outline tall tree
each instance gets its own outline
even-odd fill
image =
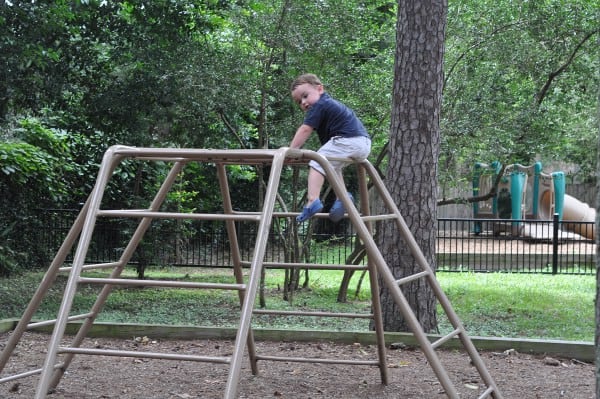
[[[389,152],[389,164],[386,177],[386,183],[406,222],[429,263],[435,268],[437,176],[437,167],[440,142],[440,115],[443,81],[443,60],[447,7],[447,0],[408,0],[399,2],[398,9],[396,50]],[[395,223],[384,223],[380,228],[379,245],[396,279],[421,271],[407,247],[400,239]],[[422,278],[401,287],[415,314],[425,331],[430,331],[437,326],[435,296]],[[386,331],[406,331],[408,327],[387,288],[381,283],[381,296],[384,324]]]

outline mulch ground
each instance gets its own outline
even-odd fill
[[[263,361],[258,361],[259,375],[251,375],[246,354],[238,389],[238,398],[407,398],[422,399],[447,397],[420,349],[402,348],[387,350],[388,385],[381,385],[380,368],[369,366]],[[219,364],[117,357],[77,355],[67,370],[56,390],[49,398],[88,399],[130,399],[223,398],[229,366]],[[590,399],[595,397],[595,365],[571,359],[523,354],[510,350],[505,352],[481,352],[482,357],[504,398],[534,399],[551,398]],[[133,337],[129,340],[90,338],[85,341],[83,347],[107,348],[132,351],[144,351],[219,356],[231,355],[234,343],[224,340],[157,340],[150,337]],[[275,356],[372,360],[377,358],[375,346],[355,344],[272,342],[256,342],[258,354]],[[476,398],[481,394],[483,385],[478,373],[469,363],[468,356],[458,351],[439,350],[438,354],[462,398]],[[26,333],[0,377],[41,367],[50,336],[37,333]],[[21,399],[34,397],[38,376],[32,376],[0,384],[0,398]],[[4,345],[9,334],[0,334],[0,350]]]

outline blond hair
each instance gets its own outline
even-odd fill
[[[320,80],[316,75],[309,73],[305,74],[303,74],[297,77],[292,83],[290,87],[290,91],[292,91],[302,84],[310,84],[314,86],[322,86],[322,84]]]

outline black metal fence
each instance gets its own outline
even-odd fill
[[[437,270],[454,271],[539,273],[566,274],[595,274],[596,245],[593,239],[595,226],[593,222],[559,221],[556,217],[553,221],[439,218],[438,222],[437,243]],[[227,234],[222,222],[201,221],[188,223],[165,221],[157,221],[146,234],[132,261],[161,266],[209,267],[229,267],[232,263]],[[100,263],[118,260],[136,226],[132,220],[104,220],[99,218],[85,262]],[[318,263],[345,263],[355,248],[355,235],[351,227],[345,221],[335,226],[327,226],[313,233],[309,260]],[[51,261],[72,225],[77,213],[71,210],[45,210],[39,215],[46,227],[37,232],[37,243],[43,247],[39,252],[47,254],[47,263]],[[271,262],[286,262],[286,234],[287,220],[281,219],[274,226],[269,239],[266,256]],[[238,223],[237,236],[243,260],[251,260],[255,242],[256,224]]]
[[[556,214],[552,221],[529,220],[467,219],[438,219],[437,258],[438,270],[459,271],[504,272],[569,274],[595,274],[596,245],[593,238],[595,233],[595,222],[559,221]]]

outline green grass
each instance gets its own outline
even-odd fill
[[[595,276],[551,275],[451,273],[440,273],[439,280],[457,313],[471,335],[506,337],[519,337],[593,341],[595,328],[594,303],[596,289]]]
[[[595,326],[594,316],[595,276],[561,275],[557,276],[496,273],[481,274],[471,273],[449,273],[439,272],[438,279],[453,306],[471,336],[555,339],[593,341]],[[236,327],[239,319],[238,295],[233,291],[154,288],[114,288],[97,321],[113,322]],[[337,271],[310,271],[310,288],[295,292],[291,301],[283,301],[283,272],[269,270],[267,274],[265,291],[267,308],[282,310],[313,310],[337,312],[366,313],[370,308],[370,293],[367,278],[363,283],[358,297],[354,296],[359,274],[354,275],[349,292],[349,303],[337,303],[336,299],[342,273]],[[256,315],[253,320],[253,327],[353,331],[368,331],[368,320],[315,317],[291,317]],[[42,278],[42,273],[30,273],[0,280],[0,319],[20,317]],[[147,275],[153,279],[181,279],[186,281],[235,282],[230,271],[210,269],[201,279],[197,269],[153,269]],[[60,275],[36,315],[36,319],[55,319],[62,298],[66,277]],[[81,286],[74,301],[72,315],[87,312],[94,303],[99,288],[95,286]],[[450,326],[440,309],[439,314],[439,332],[450,332]],[[128,277],[134,277],[134,272],[128,271]]]

